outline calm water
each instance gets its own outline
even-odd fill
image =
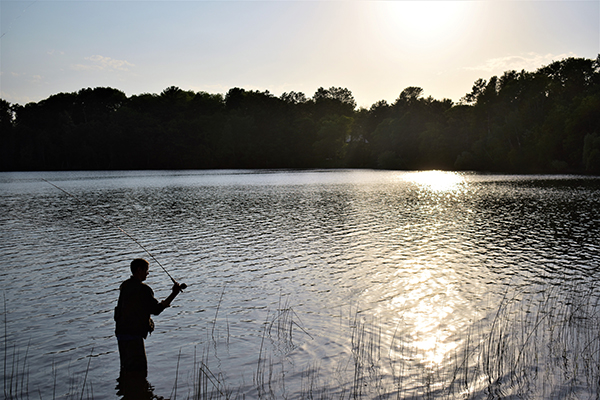
[[[485,399],[495,378],[496,397],[508,396],[524,385],[485,356],[501,336],[515,345],[506,355],[521,377],[528,370],[532,399],[578,392],[593,397],[599,393],[598,384],[583,381],[600,377],[600,335],[597,326],[599,292],[593,283],[600,277],[600,178],[564,176],[508,176],[426,172],[350,171],[279,171],[0,173],[0,288],[4,297],[2,341],[5,391],[19,381],[19,393],[28,392],[31,398],[74,398],[115,399],[119,363],[112,316],[120,283],[129,277],[129,260],[141,256],[152,262],[148,282],[160,300],[170,294],[170,279],[139,245],[105,220],[111,221],[139,240],[174,277],[190,286],[162,315],[155,317],[156,331],[145,341],[149,360],[149,380],[158,396],[186,398],[194,392],[200,364],[230,389],[249,398],[297,398],[311,390],[363,395],[368,398],[422,397],[437,393],[436,397],[460,398],[466,394]],[[577,350],[589,355],[585,362],[589,372],[562,379],[565,370],[553,368],[555,355],[576,364]],[[547,360],[536,360],[523,349],[536,344],[535,353],[543,353],[567,336],[574,347],[562,348],[562,356],[548,350]],[[574,320],[566,316],[577,305],[577,328],[555,329],[556,321]],[[552,321],[549,335],[530,329]],[[45,177],[77,198],[71,197],[40,179]]]

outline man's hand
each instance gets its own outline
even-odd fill
[[[180,293],[184,288],[185,286],[178,284],[180,283],[174,282],[174,284],[172,288],[172,292],[176,295]]]
[[[172,292],[166,299],[161,302],[165,307],[169,307],[171,303],[175,298],[186,286],[185,284],[181,285],[178,283],[174,281],[174,284],[172,288]]]

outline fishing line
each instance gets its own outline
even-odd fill
[[[91,212],[102,218],[103,220],[119,230],[133,241],[145,251],[162,269],[168,276],[174,284],[178,284],[175,279],[171,276],[167,270],[145,246],[121,227],[109,219],[103,214],[96,210],[92,209]],[[76,200],[80,204],[86,206],[80,199],[75,196],[64,189],[53,183],[41,177],[42,180]],[[182,290],[187,288],[187,285],[184,283],[180,285]]]
[[[8,26],[4,32],[0,35],[0,39],[2,39],[10,30],[13,23],[14,22],[18,19],[34,4],[38,2],[38,0],[36,0],[34,1],[23,9],[19,15],[11,20],[8,25]]]

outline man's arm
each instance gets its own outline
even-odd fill
[[[174,283],[172,290],[172,293],[164,300],[160,303],[165,307],[169,307],[171,303],[175,298],[181,291],[181,287],[178,283]]]

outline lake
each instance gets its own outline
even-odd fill
[[[597,397],[600,392],[600,276],[600,177],[492,175],[433,171],[409,172],[358,170],[265,171],[225,170],[221,171],[148,171],[0,173],[0,285],[4,302],[2,340],[5,397],[56,399],[84,398],[114,399],[123,397],[116,390],[119,364],[113,317],[120,283],[129,277],[129,261],[140,256],[151,262],[148,282],[159,300],[167,297],[173,284],[154,258],[177,280],[189,286],[155,321],[156,330],[146,341],[149,369],[148,380],[157,396],[184,399],[199,394],[235,398],[489,398],[532,398]]]

